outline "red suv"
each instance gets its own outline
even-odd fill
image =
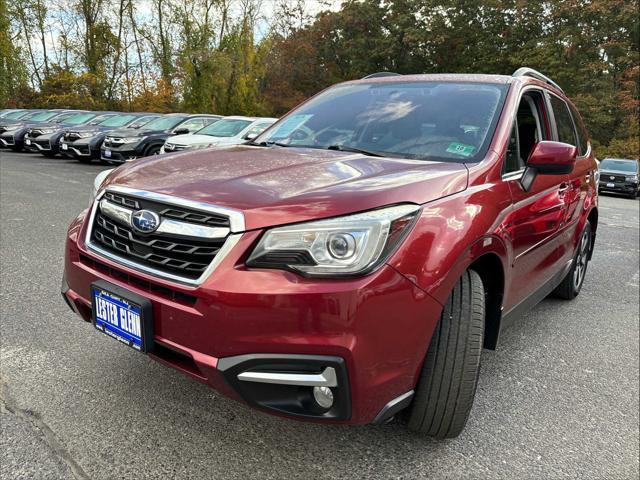
[[[512,75],[399,75],[384,73],[334,86],[307,100],[249,144],[141,159],[97,176],[92,205],[73,221],[68,232],[62,294],[70,307],[98,330],[234,398],[271,413],[310,421],[360,424],[384,422],[401,412],[410,429],[441,438],[460,434],[473,403],[483,348],[495,350],[502,327],[551,293],[569,300],[579,294],[593,248],[597,223],[597,168],[580,115],[558,86],[538,72],[524,67]]]

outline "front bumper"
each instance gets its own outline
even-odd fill
[[[101,147],[100,152],[100,159],[114,163],[123,163],[130,160],[134,160],[141,156],[142,156],[142,151],[138,149],[136,144],[125,144],[118,147]],[[108,150],[111,153],[108,157],[105,152]]]
[[[0,148],[10,148],[15,146],[16,144],[16,140],[12,132],[11,134],[8,133],[3,133],[0,137]]]
[[[599,191],[606,191],[622,193],[629,194],[635,194],[638,190],[638,184],[630,182],[609,182],[601,181],[599,184]]]
[[[196,288],[172,283],[137,271],[96,255],[84,246],[84,212],[71,226],[67,238],[63,295],[68,304],[86,321],[91,321],[90,284],[101,278],[150,299],[154,314],[154,349],[149,355],[154,359],[181,371],[229,396],[271,413],[310,420],[346,423],[368,423],[382,421],[388,412],[396,413],[400,398],[406,407],[416,383],[431,335],[439,318],[441,305],[388,265],[364,278],[334,281],[305,279],[289,272],[273,270],[250,270],[243,266],[242,260],[261,232],[246,232],[211,276]],[[328,365],[335,367],[339,379],[336,394],[338,409],[319,413],[308,409],[309,387],[294,386],[285,391],[279,386],[239,381],[238,374],[248,369],[269,370],[274,362],[277,368],[311,373]]]
[[[26,135],[24,141],[24,148],[31,152],[48,153],[58,153],[60,136],[59,134],[44,134],[36,137],[31,137],[30,135]]]
[[[61,139],[60,144],[60,153],[67,157],[72,158],[87,158],[92,157],[92,151],[88,143],[70,142]]]

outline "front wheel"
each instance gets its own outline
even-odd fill
[[[161,146],[160,145],[156,145],[148,148],[145,152],[145,156],[159,155],[160,153]]]
[[[408,427],[412,430],[438,438],[450,438],[458,436],[465,426],[474,400],[480,367],[480,360],[484,337],[485,311],[485,294],[482,281],[478,273],[472,270],[467,270],[456,284],[444,307],[438,324],[433,334],[422,369],[413,402],[408,413]]]
[[[579,242],[577,251],[575,255],[571,268],[558,287],[554,291],[554,296],[564,299],[570,300],[574,298],[579,294],[585,278],[591,250],[591,243],[592,239],[590,222],[587,221]]]

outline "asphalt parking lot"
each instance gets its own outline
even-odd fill
[[[457,440],[439,441],[414,436],[395,423],[381,427],[311,425],[272,417],[245,407],[105,337],[72,314],[59,295],[66,226],[88,203],[94,176],[105,167],[34,155],[0,152],[0,234],[1,264],[0,359],[1,395],[0,478],[72,479],[155,478],[376,478],[525,479],[560,478],[634,479],[639,473],[639,201],[602,195],[596,251],[581,294],[574,302],[547,299],[503,335],[499,350],[485,353],[475,405],[465,431]]]

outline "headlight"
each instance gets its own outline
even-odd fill
[[[24,124],[12,124],[10,125],[0,125],[0,129],[1,128],[8,132],[18,130],[23,128],[24,126]]]
[[[93,188],[91,197],[91,201],[95,200],[96,197],[99,191],[100,187],[106,178],[114,169],[109,169],[101,172],[97,174],[94,180]]]
[[[79,132],[75,133],[77,134],[79,138],[86,138],[94,136],[98,132],[92,131],[85,131],[83,132]]]
[[[145,138],[143,137],[122,137],[121,139],[123,143],[137,143]]]
[[[33,130],[39,130],[41,134],[48,134],[53,133],[58,129],[52,128],[38,128]]]
[[[634,182],[638,182],[638,177],[637,175],[634,175],[630,176],[626,176],[625,179],[627,181]]]
[[[420,207],[412,204],[404,204],[352,215],[271,229],[265,233],[247,261],[247,266],[252,267],[272,268],[293,270],[308,276],[350,276],[368,273],[380,265],[398,245],[407,233],[417,217]]]

